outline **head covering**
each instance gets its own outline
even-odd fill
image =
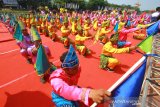
[[[51,17],[50,23],[53,24],[55,23],[55,20],[52,18]]]
[[[101,26],[102,28],[105,27],[106,27],[106,22],[103,22]]]
[[[68,23],[68,17],[66,17],[68,16],[64,17],[63,23]]]
[[[18,23],[21,29],[22,30],[26,29],[26,28],[23,22],[22,21],[18,21]]]
[[[118,32],[114,34],[110,37],[110,40],[111,42],[119,40],[118,39]]]
[[[72,68],[79,64],[79,61],[75,51],[72,45],[70,45],[69,50],[62,64],[62,67],[65,68]]]
[[[119,23],[118,21],[114,27],[114,32],[118,32],[118,29]]]
[[[18,22],[15,29],[14,36],[13,37],[18,40],[20,41],[24,40],[23,39],[21,28]]]
[[[79,22],[77,26],[77,31],[82,31],[83,30],[81,25],[80,24]]]
[[[106,23],[106,27],[109,27],[110,25],[110,20],[107,20]]]
[[[39,76],[40,75],[41,75],[45,73],[49,70],[50,70],[51,66],[51,64],[49,62],[46,54],[43,46],[41,44],[39,48],[38,47],[37,57],[35,65],[36,70]]]
[[[39,40],[41,40],[40,35],[34,26],[32,24],[31,29],[31,34],[32,40],[33,42]]]
[[[102,26],[100,27],[108,27],[110,24],[110,20],[108,20],[103,22],[102,21]]]
[[[87,17],[85,21],[85,24],[87,24],[91,23],[91,21],[89,17]]]

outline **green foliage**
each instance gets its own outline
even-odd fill
[[[48,6],[50,8],[57,9],[57,4],[61,7],[65,7],[65,4],[68,3],[74,3],[79,5],[79,9],[82,10],[97,10],[98,8],[98,6],[103,7],[108,6],[106,7],[118,8],[127,9],[125,8],[129,9],[133,9],[138,11],[139,13],[140,9],[136,7],[132,7],[131,5],[120,5],[107,3],[109,2],[106,0],[89,0],[87,1],[89,2],[85,2],[88,0],[40,0],[37,2],[37,0],[18,0],[18,3],[25,9],[36,9],[41,6]],[[2,4],[0,3],[0,7],[3,7],[1,6]]]

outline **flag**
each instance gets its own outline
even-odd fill
[[[48,71],[49,69],[50,71],[51,65],[49,62],[46,54],[43,46],[41,44],[38,49],[36,62],[35,65],[36,70],[38,74],[38,75],[42,75]]]
[[[147,38],[137,45],[138,47],[146,53],[151,52],[152,48],[152,44],[153,36],[148,36]]]
[[[159,29],[160,24],[160,20],[158,21],[147,28],[147,34],[149,35],[153,35],[157,34],[160,30]]]
[[[32,41],[34,41],[41,40],[41,39],[40,35],[35,27],[35,25],[34,27],[32,24],[31,28],[30,32],[31,30],[31,35]]]
[[[14,36],[13,37],[18,40],[21,41],[23,40],[23,37],[20,25],[18,24],[17,23],[16,28],[14,34]]]
[[[145,59],[142,65],[132,74],[119,86],[114,90],[112,91],[113,101],[113,107],[136,107],[137,105],[137,101],[140,94],[142,85],[144,78],[146,66],[146,59]]]

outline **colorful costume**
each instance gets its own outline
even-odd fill
[[[78,34],[77,34],[75,38],[76,49],[79,51],[77,52],[79,52],[83,55],[87,55],[85,54],[89,53],[89,51],[85,45],[84,44],[85,40],[89,39],[89,37],[84,37]]]
[[[69,36],[71,30],[68,28],[68,25],[67,27],[64,25],[61,27],[62,37],[60,38],[65,47],[68,47],[69,45],[69,40],[68,36]],[[68,23],[68,18],[65,18],[63,24]]]
[[[28,63],[31,63],[31,61],[28,51],[28,47],[29,49],[32,45],[33,47],[33,41],[32,43],[31,38],[29,34],[24,35],[23,33],[22,35],[22,30],[25,30],[26,29],[23,23],[24,22],[19,21],[16,26],[15,35],[14,33],[14,38],[17,39],[17,44],[20,48],[20,51],[21,55],[27,59]]]
[[[57,34],[55,32],[55,27],[54,26],[50,24],[48,27],[48,29],[49,37],[53,40],[51,41],[55,41],[55,40],[57,36]]]
[[[31,34],[32,40],[33,42],[41,40],[40,36],[38,32],[35,27],[32,26],[31,29]],[[33,49],[37,48],[34,44],[32,47],[31,45],[28,49],[28,52],[31,57],[34,64],[35,64],[37,56],[38,55],[33,54],[32,50],[33,52]],[[48,56],[51,56],[51,53],[48,47],[47,46],[43,46],[45,47],[45,51]]]
[[[96,32],[98,29],[98,20],[96,18],[93,22],[93,28]]]
[[[127,42],[126,39],[127,41],[127,34],[133,32],[137,30],[139,30],[139,28],[132,28],[128,29],[124,28],[123,29],[119,31],[118,45],[119,48],[121,48],[125,46],[127,46],[125,47],[131,46],[131,42]],[[128,21],[126,26],[130,27],[131,26],[130,21]]]
[[[50,82],[53,89],[52,96],[52,101],[55,103],[56,107],[61,107],[65,106],[72,107],[78,107],[78,102],[76,101],[81,101],[88,105],[88,98],[90,90],[91,89],[84,88],[80,88],[77,86],[76,85],[78,81],[78,79],[80,75],[80,69],[79,67],[78,73],[72,76],[67,75],[62,69],[58,69],[53,72],[50,77]],[[62,68],[68,68],[68,69],[79,65],[79,62],[76,54],[74,49],[72,45],[71,44],[68,52],[65,58],[63,63],[62,64]]]
[[[122,48],[120,49],[114,48],[112,42],[108,42],[103,46],[102,51],[100,58],[100,68],[105,69],[107,67],[112,70],[119,64],[119,61],[115,58],[114,58],[112,54],[115,53],[124,53],[129,52],[129,48],[128,47],[126,48]]]
[[[71,23],[72,25],[72,33],[74,36],[77,32],[76,28],[77,24],[77,23],[76,19],[73,18]]]
[[[83,29],[84,29],[84,36],[88,37],[92,35],[91,34],[89,31],[91,29],[89,25],[90,24],[90,20],[88,18],[85,22]]]
[[[98,30],[95,36],[97,41],[100,40],[100,43],[101,41],[104,45],[108,40],[108,38],[106,34],[110,33],[112,31],[110,30],[106,30],[106,28],[108,28],[110,24],[110,21],[106,21],[108,22],[103,22],[102,24],[102,28]]]

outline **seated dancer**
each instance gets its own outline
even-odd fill
[[[32,59],[32,61],[34,64],[34,68],[35,68],[37,72],[40,77],[40,81],[43,83],[47,82],[46,81],[45,76],[45,72],[40,72],[42,71],[37,70],[37,64],[36,66],[37,62],[37,57],[38,59],[37,55],[38,57],[37,53],[40,46],[42,46],[42,48],[43,48],[45,52],[44,51],[45,55],[44,54],[41,58],[45,56],[46,54],[47,56],[46,55],[47,58],[51,56],[51,54],[49,48],[46,46],[42,45],[42,41],[38,32],[36,29],[35,25],[31,25],[31,34],[32,40],[34,44],[34,45],[28,48],[28,52]],[[52,65],[54,66],[53,63]]]
[[[134,32],[133,33],[133,38],[135,39],[142,40],[146,38],[146,29],[144,29],[152,24],[144,24],[144,20],[142,19],[139,21],[138,22],[137,28],[143,28],[143,29],[138,30]]]
[[[110,20],[103,22],[101,27],[97,32],[95,36],[96,40],[96,41],[100,40],[100,43],[105,44],[108,40],[108,38],[106,34],[111,32],[113,30],[106,30],[109,28],[110,24]]]
[[[71,31],[71,29],[69,29],[68,24],[69,24],[68,21],[68,17],[65,17],[63,22],[63,26],[61,27],[61,31],[62,35],[60,39],[61,41],[64,45],[64,47],[68,48],[70,43],[70,41],[68,40],[70,40],[68,36],[70,35]]]
[[[34,44],[34,45],[29,47],[28,50],[28,52],[31,57],[34,64],[35,64],[37,56],[37,51],[40,44],[42,44],[42,41],[38,32],[36,29],[35,25],[31,25],[31,34],[32,40]],[[48,47],[46,46],[44,46],[45,50],[45,51],[49,58],[51,55],[51,53]]]
[[[118,38],[117,34],[112,34],[110,38],[110,41],[105,44],[102,49],[102,51],[100,57],[100,68],[103,69],[113,72],[115,67],[119,64],[119,63],[118,59],[114,58],[112,54],[115,53],[119,54],[122,53],[126,53],[131,51],[137,48],[135,46],[129,47],[118,49],[113,46],[116,45],[118,42]]]
[[[30,65],[32,62],[32,60],[30,56],[29,55],[28,51],[27,51],[29,47],[33,46],[33,42],[31,41],[31,37],[28,32],[22,21],[19,21],[16,26],[14,36],[15,39],[17,39],[17,44],[20,48],[20,52],[23,57],[26,58],[27,61]]]
[[[84,107],[84,104],[83,106],[78,102],[81,102],[85,104],[87,107],[89,103],[88,103],[89,98],[93,100],[95,102],[99,103],[105,99],[103,98],[105,98],[111,95],[110,92],[106,91],[103,89],[98,89],[82,88],[78,86],[77,87],[78,77],[79,79],[81,68],[80,70],[79,62],[78,58],[74,49],[72,45],[70,45],[70,47],[68,51],[63,53],[61,57],[60,58],[61,63],[62,61],[61,67],[53,72],[52,73],[50,76],[50,83],[53,89],[52,94],[52,100],[56,106],[57,107],[65,107],[63,106],[72,107]]]
[[[97,31],[98,29],[98,19],[96,17],[93,22],[93,30]]]
[[[128,20],[125,25],[123,29],[118,32],[119,37],[118,38],[118,48],[126,47],[131,46],[131,42],[128,42],[127,39],[127,34],[138,30],[142,28],[131,28],[131,22]]]
[[[84,32],[84,36],[89,37],[93,35],[88,31],[92,28],[90,26],[91,22],[89,17],[88,16],[85,20],[84,27],[83,26]]]
[[[87,48],[84,44],[85,40],[92,38],[93,37],[85,37],[83,34],[83,30],[80,24],[77,26],[77,33],[78,33],[75,38],[75,43],[77,51],[84,56],[88,54],[90,54],[89,48],[88,50]]]
[[[72,28],[72,34],[75,35],[77,34],[77,28],[76,30],[77,23],[77,19],[73,18],[72,18],[71,22]]]
[[[56,27],[53,19],[50,20],[50,26],[49,24],[48,29],[49,37],[53,40],[51,41],[56,41],[54,40],[58,39],[58,37],[56,33]]]

